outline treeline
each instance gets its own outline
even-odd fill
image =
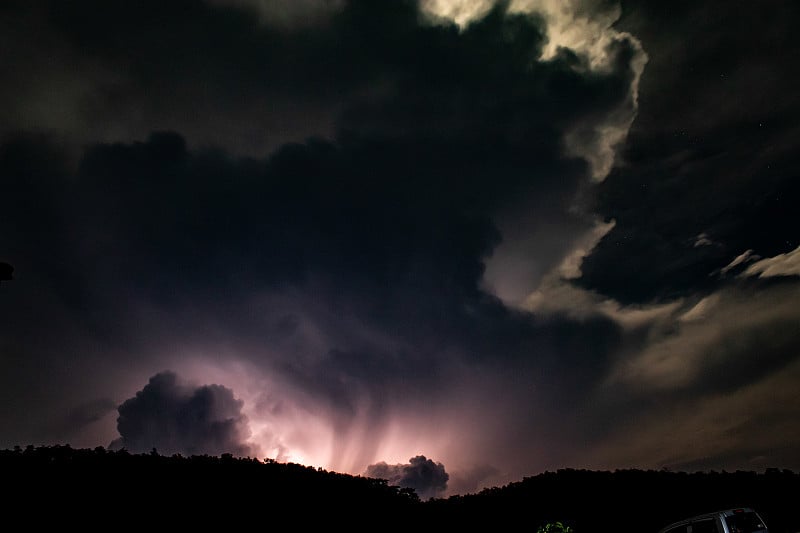
[[[520,522],[539,524],[558,520],[573,528],[576,533],[602,532],[625,533],[655,533],[669,523],[700,514],[731,508],[750,507],[758,511],[773,533],[800,533],[800,475],[787,470],[768,469],[762,473],[748,471],[687,473],[683,472],[631,470],[599,471],[564,469],[532,476],[500,488],[486,489],[476,494],[452,497],[448,499],[431,502],[431,514],[446,515],[464,524],[496,524],[500,530],[510,530]]]
[[[420,501],[414,491],[391,486],[384,480],[347,475],[292,463],[223,456],[165,456],[157,453],[139,454],[103,449],[74,449],[68,446],[31,447],[0,451],[0,475],[5,495],[0,507],[4,510],[6,523],[17,514],[27,530],[37,531],[53,525],[75,527],[140,529],[158,531],[164,528],[219,527],[225,531],[242,528],[274,529],[287,518],[298,527],[366,520],[367,510],[389,515],[399,514]]]
[[[0,472],[5,494],[0,506],[7,522],[22,519],[26,529],[36,530],[55,525],[60,527],[147,529],[208,527],[274,529],[322,527],[351,530],[399,530],[533,531],[546,522],[562,521],[577,533],[655,533],[666,524],[693,515],[726,508],[753,507],[761,514],[774,533],[800,533],[798,498],[800,494],[800,475],[786,470],[691,473],[637,470],[597,471],[567,469],[540,474],[509,485],[484,490],[479,493],[421,502],[413,490],[390,486],[385,480],[342,474],[291,463],[231,457],[132,454],[125,451],[74,449],[67,446],[31,447],[0,451]]]

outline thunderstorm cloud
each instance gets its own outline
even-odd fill
[[[427,458],[423,455],[411,457],[407,464],[398,464],[390,465],[384,462],[369,465],[366,471],[366,476],[387,480],[390,485],[414,489],[421,499],[426,499],[442,495],[447,488],[449,476],[445,469],[444,465]]]
[[[429,497],[476,490],[558,467],[800,468],[798,293],[800,162],[797,150],[800,84],[795,73],[797,5],[777,0],[727,3],[641,0],[186,0],[181,2],[104,0],[9,0],[0,5],[0,421],[0,446],[60,442],[182,454],[253,454],[359,474],[368,471]]]
[[[181,385],[176,374],[169,372],[162,372],[151,377],[147,385],[133,397],[122,403],[118,409],[117,427],[121,437],[113,442],[111,447],[137,453],[149,452],[154,449],[163,454],[206,455],[220,455],[226,453],[246,456],[250,449],[243,443],[249,436],[246,417],[241,413],[242,401],[235,398],[231,390],[220,385],[207,385],[196,387]]]

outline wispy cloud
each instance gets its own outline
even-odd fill
[[[769,258],[762,259],[748,266],[746,270],[742,273],[742,276],[754,276],[762,278],[788,276],[800,276],[800,246],[795,250]]]

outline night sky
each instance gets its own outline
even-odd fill
[[[800,3],[794,1],[630,0],[141,0],[5,0],[0,8],[0,261],[14,267],[12,280],[0,281],[0,446],[61,443],[170,454],[234,453],[381,477],[416,487],[423,496],[466,493],[556,468],[710,470],[800,468],[800,40]]]

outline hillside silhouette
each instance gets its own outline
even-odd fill
[[[68,446],[26,447],[0,451],[0,470],[6,492],[2,502],[6,520],[20,518],[29,530],[49,526],[95,528],[121,527],[154,529],[204,527],[272,529],[286,523],[296,528],[325,527],[330,529],[407,531],[462,530],[518,531],[533,531],[546,522],[562,521],[576,532],[655,533],[666,524],[696,514],[732,507],[754,507],[774,533],[800,532],[796,501],[800,490],[800,475],[786,470],[691,473],[635,470],[597,471],[567,469],[539,474],[505,486],[485,489],[478,493],[423,501],[411,490],[390,485],[384,480],[338,473],[296,464],[223,455],[183,457],[179,455],[139,454],[102,449],[74,449]]]
[[[576,533],[595,532],[655,533],[668,524],[691,516],[719,510],[742,507],[753,507],[766,522],[771,533],[800,533],[800,514],[797,509],[800,492],[800,475],[787,470],[769,469],[762,473],[745,471],[727,472],[683,472],[630,470],[602,471],[564,469],[553,472],[547,472],[498,488],[485,489],[479,493],[430,502],[425,512],[434,515],[447,516],[463,525],[493,523],[498,530],[512,530],[519,522],[540,524],[559,520],[572,527]]]

